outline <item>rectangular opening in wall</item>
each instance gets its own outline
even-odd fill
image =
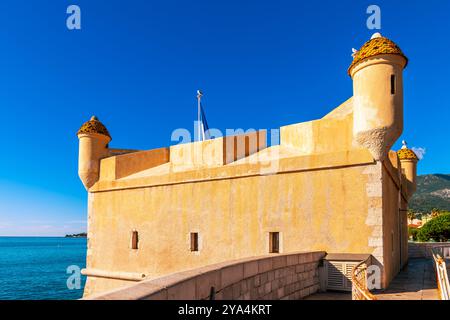
[[[394,233],[395,232],[391,231],[391,244],[392,244],[391,249],[392,255],[394,252]]]
[[[190,236],[190,250],[193,251],[198,251],[198,233],[191,233]]]
[[[270,232],[269,235],[269,252],[272,253],[279,253],[279,232]]]
[[[250,154],[250,138],[249,136],[245,136],[245,157],[248,157]]]
[[[132,230],[131,244],[131,248],[136,250],[137,248],[138,250],[138,244],[139,240],[138,236],[138,232],[134,230],[133,232]]]
[[[233,156],[233,161],[237,161],[238,157],[238,138],[236,135],[233,139],[234,143]]]
[[[396,79],[395,75],[391,75],[391,94],[395,94],[396,92]]]

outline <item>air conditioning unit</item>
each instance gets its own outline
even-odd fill
[[[325,258],[325,264],[326,286],[326,290],[341,291],[346,291],[350,292],[352,289],[352,283],[351,281],[353,268],[357,266],[361,261],[365,261],[370,255],[352,254],[328,254]]]

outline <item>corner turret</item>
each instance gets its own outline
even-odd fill
[[[108,144],[111,140],[111,136],[105,126],[99,121],[97,117],[93,116],[90,120],[83,124],[77,133],[79,140],[79,164],[78,173],[83,184],[87,190],[98,181],[99,177],[100,160],[108,156]]]
[[[407,147],[407,143],[403,140],[402,142],[403,146],[397,153],[399,159],[401,164],[402,173],[403,173],[408,182],[408,186],[407,190],[408,198],[412,196],[416,190],[417,186],[416,180],[417,178],[417,163],[419,160],[416,154],[412,150]]]
[[[403,80],[402,73],[407,64],[408,60],[399,47],[392,41],[377,33],[354,54],[354,59],[348,71],[353,80],[354,99],[353,139],[356,144],[368,148],[375,160],[384,160],[389,150],[402,133],[403,129]]]

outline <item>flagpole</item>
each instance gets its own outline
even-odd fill
[[[202,93],[200,90],[197,90],[198,108],[198,139],[199,141],[203,141],[202,135],[201,132],[201,98],[203,94]]]

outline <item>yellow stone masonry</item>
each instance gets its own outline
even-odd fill
[[[390,40],[376,36],[356,56],[351,68],[354,95],[321,119],[280,127],[280,145],[268,146],[266,130],[144,151],[109,148],[110,136],[106,128],[94,117],[79,130],[79,176],[88,192],[88,246],[85,297],[97,294],[133,283],[143,277],[148,280],[218,263],[267,255],[287,254],[300,251],[319,251],[348,254],[370,254],[382,271],[382,284],[384,288],[407,261],[406,209],[408,201],[415,189],[416,168],[417,162],[389,150],[403,131],[403,95],[402,72],[407,60]]]

